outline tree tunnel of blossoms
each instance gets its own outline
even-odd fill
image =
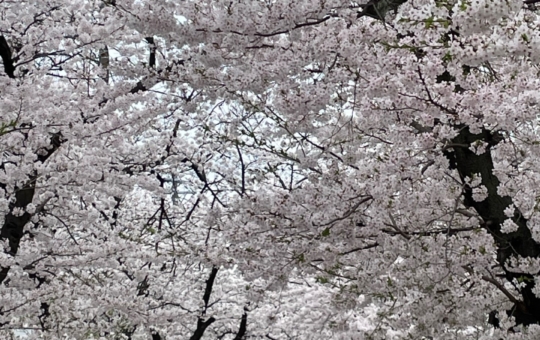
[[[539,125],[540,19],[535,0],[373,0],[368,3],[333,0],[184,1],[162,0],[0,1],[0,211],[3,222],[0,233],[0,338],[38,339],[538,339],[540,332],[540,137]]]

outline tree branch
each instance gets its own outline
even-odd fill
[[[244,308],[244,312],[241,318],[241,321],[239,329],[236,335],[233,340],[242,340],[244,337],[246,332],[247,324],[247,310],[248,309]]]
[[[4,70],[7,75],[11,78],[15,78],[14,72],[15,70],[14,62],[12,58],[12,52],[4,36],[0,36],[0,55],[2,59],[4,66]]]

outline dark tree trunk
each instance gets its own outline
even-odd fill
[[[516,207],[512,220],[518,227],[517,231],[510,233],[501,233],[501,225],[507,218],[504,213],[505,209],[513,205],[512,197],[500,196],[497,190],[500,184],[499,179],[494,175],[493,170],[492,148],[500,142],[502,137],[499,132],[494,132],[483,129],[479,134],[473,134],[467,126],[457,126],[460,130],[459,135],[452,140],[452,144],[461,146],[454,147],[452,152],[446,152],[452,166],[457,169],[462,180],[467,177],[471,178],[479,173],[482,178],[481,184],[486,187],[488,192],[487,198],[479,203],[472,199],[472,188],[466,186],[464,192],[464,201],[466,205],[474,208],[483,219],[485,228],[493,237],[497,247],[497,260],[503,269],[507,280],[511,281],[518,279],[526,285],[520,289],[521,301],[514,301],[514,306],[506,312],[515,318],[517,325],[523,325],[536,324],[540,323],[540,299],[536,297],[532,291],[535,285],[533,276],[529,274],[516,272],[506,267],[507,261],[510,257],[538,258],[540,254],[540,246],[532,237],[530,230],[527,226],[527,221]],[[484,153],[477,155],[468,148],[479,140],[489,144]],[[491,323],[495,326],[499,323],[493,312],[490,316]]]

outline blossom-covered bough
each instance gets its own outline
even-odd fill
[[[540,139],[538,123],[540,22],[534,1],[380,0],[363,4],[341,0],[207,1],[0,0],[0,172],[1,251],[0,260],[0,336],[45,339],[428,339],[537,339],[540,335],[540,191]]]

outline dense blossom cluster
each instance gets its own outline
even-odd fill
[[[215,1],[137,0],[0,0],[0,215],[0,338],[60,339],[537,339],[540,335],[540,142],[538,111],[540,18],[531,0],[417,0],[358,3],[339,0]]]

